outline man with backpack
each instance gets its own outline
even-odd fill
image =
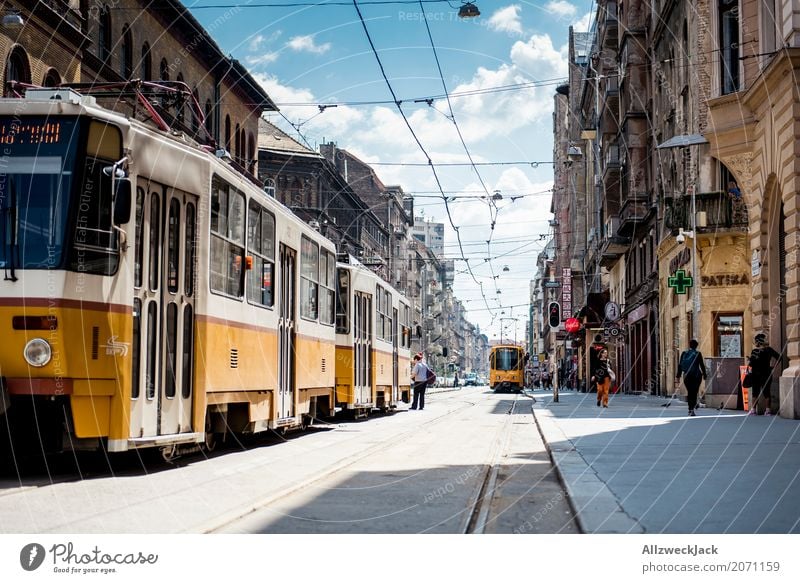
[[[696,339],[691,339],[689,343],[689,349],[683,352],[680,356],[676,378],[676,385],[680,380],[681,375],[683,372],[684,380],[684,384],[687,390],[687,398],[688,402],[689,416],[695,416],[695,411],[697,404],[698,393],[701,379],[707,379],[707,373],[702,353],[697,350],[698,342]]]
[[[413,383],[413,401],[410,410],[423,410],[425,402],[425,391],[428,385],[435,382],[435,375],[423,361],[423,353],[417,353],[413,358],[414,363],[411,374],[411,378]]]

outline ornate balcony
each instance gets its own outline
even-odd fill
[[[598,7],[598,35],[600,47],[610,47],[615,48],[618,40],[618,28],[617,5],[616,1],[607,1],[604,5]]]
[[[620,211],[620,221],[618,234],[625,236],[630,236],[637,225],[647,220],[651,211],[649,197],[647,193],[644,192],[630,193],[623,201]]]
[[[699,193],[695,195],[695,207],[700,219],[705,212],[705,226],[698,219],[698,233],[710,232],[722,229],[739,230],[747,230],[748,226],[747,209],[741,197],[733,197],[726,192],[716,191],[715,192]],[[691,195],[684,195],[680,197],[666,199],[665,225],[675,234],[682,228],[688,230],[693,228],[691,217]]]

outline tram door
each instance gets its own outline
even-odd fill
[[[280,248],[280,265],[279,296],[278,301],[280,308],[278,327],[278,352],[279,356],[278,385],[279,392],[277,405],[279,418],[290,418],[294,416],[294,394],[296,369],[295,330],[296,299],[295,288],[296,264],[296,252],[281,243]]]
[[[191,432],[194,371],[194,310],[196,269],[197,197],[153,183],[140,182],[137,188],[132,361],[131,419],[130,436],[135,438]]]
[[[362,292],[355,292],[353,310],[354,318],[354,380],[353,385],[355,404],[367,404],[372,402],[372,367],[371,363],[372,351],[372,297]]]
[[[392,343],[393,347],[392,358],[393,375],[392,388],[392,400],[395,401],[399,400],[399,361],[398,338],[398,310],[393,307],[392,316]]]

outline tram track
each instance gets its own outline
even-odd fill
[[[409,437],[419,431],[419,425],[401,433],[395,433],[366,449],[303,480],[269,495],[243,508],[226,513],[205,524],[198,531],[192,531],[206,534],[220,531],[237,521],[266,508],[284,498],[302,491],[319,483],[332,478],[346,471],[354,465],[394,446],[404,438]],[[451,415],[458,413],[476,405],[477,401],[459,400],[453,399],[447,394],[447,400],[462,405],[456,408],[448,410],[426,422],[426,427],[443,422],[449,419]],[[462,395],[458,394],[452,397],[458,397]]]
[[[477,489],[469,507],[470,511],[466,516],[461,532],[465,534],[480,534],[484,533],[489,516],[494,495],[497,488],[497,478],[500,470],[502,458],[508,447],[511,435],[512,421],[515,409],[519,400],[519,395],[515,395],[503,423],[499,429],[493,443],[480,485]]]

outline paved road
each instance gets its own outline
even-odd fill
[[[747,416],[742,412],[700,409],[696,417],[688,417],[686,403],[651,397],[619,395],[613,396],[608,409],[597,408],[594,394],[562,393],[558,404],[548,396],[540,396],[534,408],[536,418],[564,480],[584,531],[592,533],[631,532],[664,533],[799,533],[800,526],[800,422],[777,417]]]
[[[566,498],[557,481],[531,414],[530,400],[510,395],[495,395],[480,387],[432,394],[424,411],[405,411],[360,422],[340,423],[283,440],[276,438],[257,443],[249,449],[183,458],[176,467],[139,462],[137,457],[121,471],[102,469],[103,458],[92,460],[90,472],[83,461],[81,474],[33,475],[0,479],[0,533],[163,533],[186,532],[459,532],[473,530],[480,491],[490,503],[479,521],[484,532],[577,532]],[[497,462],[496,480],[486,489],[487,463]],[[517,399],[513,415],[508,412]]]

